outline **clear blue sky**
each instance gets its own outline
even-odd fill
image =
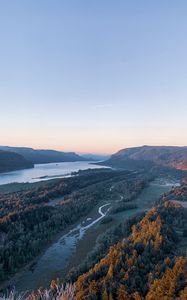
[[[0,145],[10,145],[31,146],[37,148],[53,148],[67,151],[112,153],[121,148],[143,144],[162,145],[187,145],[187,1],[164,0],[116,0],[65,0],[0,0]]]

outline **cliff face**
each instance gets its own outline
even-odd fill
[[[33,163],[27,160],[22,156],[16,153],[5,151],[0,151],[0,172],[4,172],[16,170],[21,169],[29,168],[33,168],[34,167]]]
[[[122,167],[127,166],[128,168],[132,167],[133,168],[140,167],[144,165],[150,166],[158,165],[156,166],[168,167],[183,170],[187,170],[187,147],[180,147],[160,146],[144,146],[140,147],[129,148],[123,149],[111,156],[111,158],[106,162],[108,165],[120,167],[120,163]]]

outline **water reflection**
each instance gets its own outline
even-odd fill
[[[30,169],[26,169],[15,171],[4,173],[0,173],[0,185],[5,184],[17,182],[19,183],[28,182],[35,182],[57,178],[61,178],[69,175],[73,172],[80,171],[78,170],[83,170],[97,168],[103,168],[103,166],[92,164],[93,162],[88,161],[84,162],[68,162],[60,163],[36,164],[34,168]]]

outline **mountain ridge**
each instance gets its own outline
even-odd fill
[[[187,147],[185,146],[182,147],[178,146],[152,146],[144,145],[144,146],[121,149],[110,157],[110,159],[105,162],[107,165],[124,167],[131,168],[142,166],[152,167],[156,165],[156,166],[167,167],[187,171]]]
[[[23,156],[26,160],[28,160],[34,164],[52,163],[59,162],[68,162],[83,161],[87,160],[85,158],[79,155],[74,152],[64,152],[55,150],[45,149],[37,149],[26,147],[16,147],[4,146],[0,146],[0,150],[7,151],[19,154]]]

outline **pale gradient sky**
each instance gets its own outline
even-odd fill
[[[36,148],[52,148],[66,151],[112,153],[124,147],[146,144],[157,145],[187,145],[187,8],[187,0],[160,0],[154,1],[146,0],[93,0],[34,0],[30,1],[20,0],[0,0],[0,145],[30,146]]]

